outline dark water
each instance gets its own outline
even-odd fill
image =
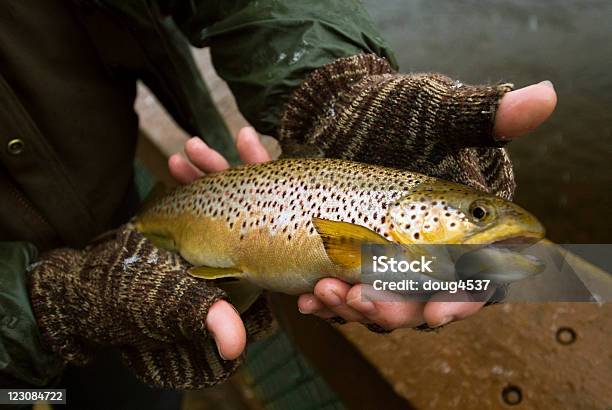
[[[544,80],[552,81],[557,91],[559,100],[556,111],[547,123],[528,137],[510,144],[510,152],[515,164],[518,185],[516,201],[537,215],[547,227],[549,238],[560,243],[610,243],[612,239],[612,106],[612,1],[564,0],[435,0],[365,0],[365,4],[384,36],[396,52],[402,71],[438,71],[468,83],[497,82],[513,82],[517,88]]]

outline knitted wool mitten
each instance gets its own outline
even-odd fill
[[[31,301],[43,338],[53,351],[69,363],[84,364],[92,359],[96,348],[100,346],[114,346],[119,348],[126,363],[142,381],[150,385],[180,389],[195,389],[213,385],[226,379],[237,367],[241,360],[226,361],[219,356],[215,343],[205,326],[207,312],[214,302],[225,297],[224,292],[188,275],[185,270],[190,266],[177,255],[155,247],[129,224],[105,239],[91,245],[84,250],[62,249],[51,251],[32,267],[29,284]],[[264,306],[254,306],[242,316],[250,336],[271,325],[271,315]]]
[[[492,134],[495,114],[500,98],[513,87],[508,84],[493,86],[468,86],[439,74],[396,74],[386,60],[373,55],[359,55],[341,59],[314,71],[290,97],[282,117],[278,133],[281,145],[289,147],[294,143],[320,149],[322,155],[406,169],[472,186],[510,200],[515,187],[512,165],[501,142],[494,140]]]

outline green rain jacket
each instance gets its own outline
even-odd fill
[[[338,58],[368,52],[394,60],[359,2],[351,0],[48,0],[3,0],[0,4],[0,233],[0,381],[6,387],[10,381],[45,386],[61,373],[61,362],[43,347],[25,288],[27,266],[35,260],[37,252],[60,246],[82,246],[94,236],[125,221],[135,209],[133,162],[139,121],[133,109],[137,80],[141,80],[151,89],[180,126],[190,134],[204,136],[208,143],[235,161],[237,157],[227,130],[212,102],[190,53],[189,45],[210,47],[216,71],[229,85],[244,116],[261,132],[273,135],[285,101],[310,71]]]

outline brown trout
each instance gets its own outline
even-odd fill
[[[194,267],[191,271],[194,276],[210,279],[229,277],[243,278],[261,288],[293,294],[311,291],[319,278],[335,277],[351,283],[359,282],[361,244],[486,244],[517,241],[535,242],[544,236],[544,229],[535,217],[515,204],[465,186],[411,172],[343,160],[311,158],[307,159],[288,159],[240,167],[205,176],[188,185],[178,188],[141,213],[134,222],[138,230],[160,247],[179,252]]]

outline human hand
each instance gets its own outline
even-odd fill
[[[508,92],[501,100],[496,115],[493,130],[495,137],[504,140],[513,140],[524,136],[541,125],[544,121],[550,117],[556,106],[557,100],[557,96],[553,84],[549,81],[544,81],[520,89]]]
[[[100,347],[113,346],[119,350],[126,365],[144,382],[152,386],[179,389],[195,389],[215,385],[230,376],[239,364],[238,360],[224,360],[216,354],[217,348],[202,318],[207,318],[211,306],[226,296],[221,289],[206,284],[188,275],[187,270],[190,266],[177,254],[156,247],[130,223],[100,237],[83,250],[66,248],[56,249],[42,255],[29,269],[29,295],[41,334],[47,348],[67,363],[83,365],[91,361]]]
[[[438,327],[451,322],[464,319],[476,313],[487,302],[448,302],[440,301],[441,295],[435,296],[426,303],[414,301],[400,300],[394,293],[375,291],[370,285],[359,285],[351,286],[337,279],[327,278],[318,282],[312,294],[302,294],[298,300],[299,311],[306,314],[314,314],[323,318],[341,317],[348,321],[377,324],[388,330],[405,327],[415,327],[426,323],[430,327]],[[494,133],[498,138],[513,139],[522,137],[540,125],[550,116],[556,105],[556,94],[551,82],[543,82],[517,90],[508,92],[500,101],[494,124]],[[479,300],[487,299],[480,296]]]

